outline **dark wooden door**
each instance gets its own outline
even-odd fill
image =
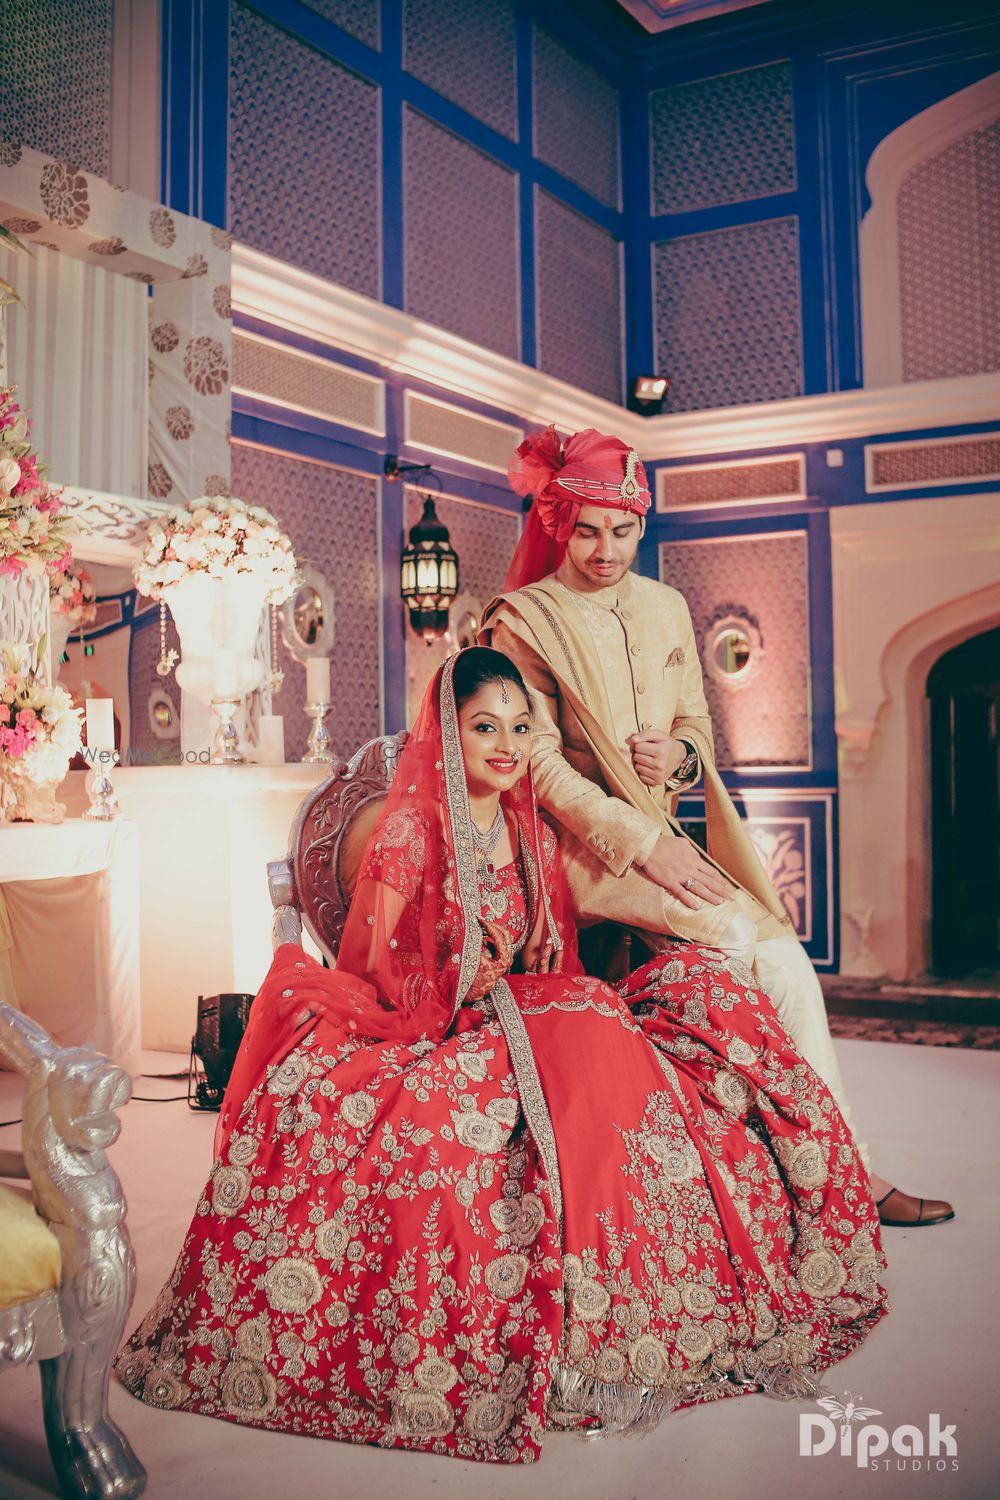
[[[960,645],[939,659],[929,675],[927,688],[931,709],[932,883],[932,952],[935,973],[950,976],[965,975],[977,969],[1000,970],[1000,673],[1000,629],[991,630]]]

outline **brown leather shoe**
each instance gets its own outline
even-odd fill
[[[883,1226],[898,1227],[918,1227],[945,1222],[954,1218],[955,1214],[951,1204],[943,1200],[930,1200],[908,1194],[896,1188],[890,1189],[877,1203],[880,1221]]]

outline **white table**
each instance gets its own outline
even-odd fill
[[[125,766],[114,770],[114,787],[124,814],[140,828],[143,856],[139,885],[142,1034],[144,1047],[187,1054],[195,1027],[198,996],[230,992],[256,993],[271,962],[271,906],[266,877],[267,861],[285,857],[292,820],[305,793],[328,775],[329,766],[295,763],[276,767],[244,765]],[[72,771],[60,787],[59,797],[74,813],[86,808],[85,771]]]
[[[0,826],[0,994],[46,1028],[63,1045],[93,1044],[133,1074],[140,1071],[139,826],[130,820],[101,823],[72,818],[59,825],[17,824]]]

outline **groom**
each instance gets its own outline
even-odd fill
[[[607,919],[636,929],[653,949],[678,938],[722,949],[755,972],[800,1052],[825,1082],[853,1128],[818,980],[764,871],[714,763],[712,733],[688,605],[675,589],[631,573],[651,498],[639,456],[619,440],[588,429],[562,442],[551,427],[524,440],[508,468],[513,489],[533,502],[502,593],[486,609],[480,639],[509,655],[519,667],[535,699],[533,769],[539,801],[554,818],[578,920],[584,925]],[[924,1225],[954,1217],[949,1203],[910,1196],[873,1174],[872,1183],[883,1224]],[[674,798],[701,779],[704,785],[708,853],[692,842],[673,817]]]

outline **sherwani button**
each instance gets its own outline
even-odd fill
[[[632,654],[635,655],[641,654],[640,653],[641,648],[639,644],[633,644],[630,649]]]
[[[631,614],[629,611],[622,609],[620,612],[622,619],[627,621],[631,619]]]
[[[645,684],[641,683],[636,685],[636,692],[639,694],[643,694],[645,691]]]

